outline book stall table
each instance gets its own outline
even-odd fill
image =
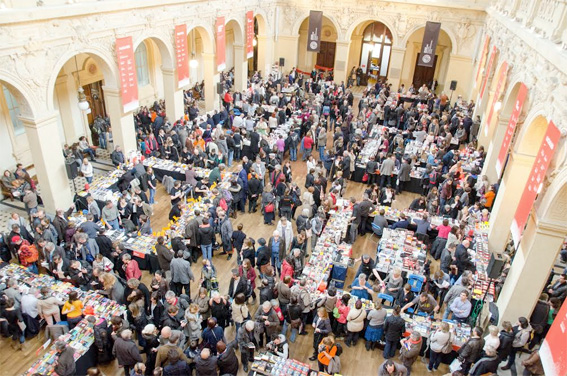
[[[76,193],[74,199],[77,209],[81,208],[88,209],[87,196],[91,195],[93,197],[101,210],[106,205],[106,201],[110,200],[115,204],[117,203],[120,197],[120,193],[117,186],[118,181],[127,171],[120,169],[113,169],[105,175],[94,175],[92,183],[88,184],[89,188],[88,190],[82,190]]]
[[[312,371],[309,365],[293,359],[286,359],[270,353],[262,353],[254,358],[254,362],[251,363],[249,375],[281,376],[313,376],[318,375],[318,371]]]
[[[45,286],[50,288],[56,298],[62,301],[67,301],[70,291],[76,291],[85,308],[89,308],[97,319],[110,321],[111,317],[123,315],[126,311],[125,307],[95,292],[86,292],[73,286],[69,283],[59,281],[52,277],[45,275],[35,275],[23,267],[15,264],[8,264],[0,269],[0,277],[5,278],[15,278],[18,282],[19,287],[24,290],[28,290],[33,287],[40,289]],[[87,320],[83,319],[77,326],[59,338],[75,349],[74,357],[76,362],[77,374],[85,374],[88,368],[96,365],[96,350],[93,345],[94,341],[93,329],[88,324]],[[53,345],[41,358],[36,361],[24,375],[32,375],[36,374],[51,375],[57,359],[56,351]]]
[[[303,275],[306,279],[308,288],[312,295],[317,296],[327,288],[327,284],[332,274],[333,265],[338,265],[341,267],[347,267],[352,253],[352,245],[347,244],[342,241],[346,234],[352,214],[352,208],[346,200],[337,200],[338,210],[330,212],[330,216],[318,240],[309,260],[303,270]],[[344,284],[344,281],[336,281]]]
[[[393,230],[389,229],[384,229],[383,234],[378,246],[376,262],[376,269],[380,272],[386,275],[394,268],[398,267],[405,273],[410,274],[423,275],[424,271],[424,265],[427,257],[426,248],[422,241],[418,240],[413,232],[408,230],[400,229]]]
[[[176,180],[185,181],[186,177],[185,173],[189,165],[178,162],[154,157],[144,158],[142,163],[146,168],[152,167],[155,177],[160,181],[162,181],[164,176],[170,176]],[[197,181],[204,177],[208,177],[211,171],[210,169],[198,167],[193,167]]]

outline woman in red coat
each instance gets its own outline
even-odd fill
[[[285,277],[289,275],[293,284],[293,278],[294,274],[293,263],[290,259],[292,258],[292,254],[289,254],[283,261],[282,263],[280,277],[283,281]]]

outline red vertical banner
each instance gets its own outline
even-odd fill
[[[516,126],[523,107],[523,105],[527,97],[528,90],[526,86],[522,83],[519,89],[509,122],[507,127],[505,136],[502,143],[496,164],[496,170],[499,179],[501,176],[504,165]]]
[[[494,46],[487,66],[481,88],[480,94],[480,98],[481,100],[483,96],[487,85],[491,70],[495,60],[497,52],[497,48]]]
[[[216,22],[216,43],[217,51],[216,49],[217,71],[223,71],[226,67],[226,63],[225,50],[226,46],[225,35],[225,19],[222,15],[221,17],[217,17]]]
[[[536,158],[517,209],[514,218],[511,228],[512,237],[516,247],[518,247],[520,239],[536,197],[540,190],[548,168],[557,146],[561,134],[559,130],[551,120],[545,135]]]
[[[189,61],[188,57],[187,34],[187,28],[185,23],[181,25],[176,25],[175,28],[176,61],[177,65],[178,89],[189,84]]]
[[[507,75],[508,65],[506,61],[504,61],[499,72],[498,79],[493,98],[488,110],[488,114],[484,128],[485,136],[488,136],[488,132],[490,127],[490,123],[493,115],[495,111],[495,107],[498,102],[506,80]]]
[[[566,344],[567,340],[567,301],[564,301],[544,340],[539,352],[545,375],[567,375],[567,348]]]
[[[126,113],[134,110],[139,106],[138,95],[138,88],[136,67],[133,47],[132,36],[127,36],[129,37],[117,38],[115,46],[118,65],[120,78],[122,102],[123,106],[123,111]]]
[[[479,61],[479,65],[477,71],[475,83],[478,82],[480,74],[484,65],[485,64],[489,45],[490,37],[488,34],[485,39],[485,41],[481,54]]]
[[[254,15],[253,11],[248,11],[246,14],[246,53],[247,59],[249,59],[253,57],[254,53],[254,47],[253,43],[254,39]]]

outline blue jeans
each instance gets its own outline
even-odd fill
[[[290,160],[293,161],[297,161],[297,148],[292,148],[288,149],[290,150]]]
[[[99,146],[104,149],[107,149],[107,145],[106,132],[103,132],[99,134]]]
[[[394,357],[396,350],[398,341],[394,341],[386,340],[385,342],[385,346],[383,354],[384,358],[387,359]]]
[[[82,151],[85,152],[89,154],[92,160],[94,160],[96,155],[95,156],[95,151],[93,149],[89,148],[85,149]]]
[[[118,219],[113,219],[115,220],[109,221],[106,223],[114,230],[119,230],[119,223]]]
[[[205,259],[212,260],[212,244],[208,244],[210,245],[201,245],[202,255],[204,260]]]
[[[325,147],[323,146],[319,146],[321,147],[318,147],[319,154],[320,156],[320,160],[323,161],[324,159],[324,153]]]
[[[228,153],[228,167],[231,167],[232,165],[234,155],[234,151],[233,150],[229,150]]]
[[[443,320],[447,320],[449,316],[449,315],[451,312],[448,306],[445,310],[445,311],[443,315]]]
[[[272,254],[271,257],[271,262],[273,267],[279,271],[281,266],[281,264],[279,258],[279,254]]]
[[[38,268],[36,264],[34,263],[33,263],[27,267],[28,271],[35,274],[38,274]]]
[[[93,180],[93,177],[85,177],[86,180],[88,184],[91,184]]]
[[[155,202],[154,198],[155,198],[156,189],[149,188],[149,202],[150,204],[154,204]]]

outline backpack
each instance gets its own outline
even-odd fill
[[[335,343],[336,349],[336,355],[334,356],[341,356],[343,352],[343,348],[342,347],[339,343]]]
[[[228,210],[228,206],[226,201],[224,197],[220,199],[219,203],[219,207],[220,207],[226,212]]]
[[[21,257],[21,261],[22,265],[27,266],[34,263],[34,262],[38,261],[39,257],[37,248],[32,244],[33,245],[29,245],[26,247],[21,247],[20,249]]]

